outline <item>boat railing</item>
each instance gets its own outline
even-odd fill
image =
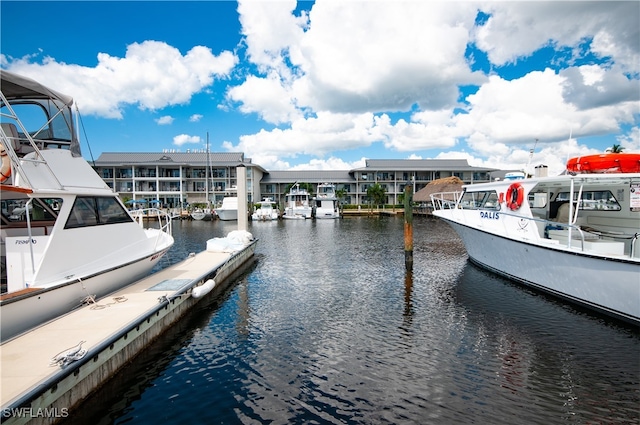
[[[34,187],[24,171],[21,161],[42,164],[48,169],[51,176],[55,181],[60,189],[63,187],[57,177],[50,168],[46,161],[41,154],[41,147],[45,147],[45,139],[39,142],[29,132],[21,121],[4,94],[0,90],[0,99],[5,109],[0,115],[5,120],[0,127],[0,139],[13,169],[29,187]],[[35,158],[30,158],[20,157],[18,152],[24,149],[28,152],[35,152]],[[53,121],[55,117],[53,115],[45,125]],[[12,182],[15,182],[15,176],[12,176]],[[21,146],[26,143],[26,147]]]
[[[581,250],[584,251],[585,247],[585,233],[579,225],[567,223],[558,222],[537,217],[524,216],[519,214],[501,210],[500,214],[517,218],[521,220],[525,220],[542,223],[544,225],[543,229],[556,230],[564,229],[569,230],[568,240],[566,245],[569,248],[573,247],[571,243],[572,239],[571,232],[576,231],[580,236],[579,240]]]
[[[525,220],[542,223],[545,232],[555,230],[568,230],[567,239],[566,244],[567,248],[572,248],[572,240],[580,241],[580,250],[584,251],[586,246],[585,242],[589,241],[588,235],[607,238],[610,240],[628,240],[630,245],[629,250],[629,257],[634,259],[636,250],[635,249],[636,242],[640,237],[640,232],[636,232],[631,234],[604,231],[576,224],[560,222],[541,218],[524,216],[507,211],[500,211],[500,214],[515,217],[521,220]],[[573,238],[572,234],[578,234],[579,238]],[[546,235],[542,237],[547,239]]]
[[[430,195],[434,210],[449,209],[453,209],[457,207],[462,196],[463,192],[457,191],[452,192],[443,192],[435,193]]]
[[[508,216],[531,222],[541,223],[541,227],[545,234],[537,233],[541,239],[547,239],[546,232],[550,230],[567,230],[567,242],[562,244],[569,248],[575,248],[584,251],[587,246],[585,243],[588,239],[585,234],[585,230],[579,225],[573,223],[552,221],[547,219],[531,216],[524,216],[520,214],[506,210],[498,210],[501,216]],[[460,203],[463,192],[445,192],[435,193],[430,195],[434,210],[455,209],[470,209],[467,207],[463,207]],[[640,236],[638,232],[632,235],[618,235],[607,233],[588,231],[589,234],[595,234],[615,239],[626,239],[630,240],[630,257],[633,258],[635,254],[635,245]],[[572,244],[572,241],[579,241],[579,248]],[[509,229],[505,228],[506,235]],[[473,209],[484,209],[482,208],[470,208]],[[573,235],[577,235],[574,239]]]
[[[138,224],[144,229],[144,220],[148,220],[152,218],[158,221],[160,232],[156,240],[156,247],[160,240],[163,232],[170,235],[172,234],[172,216],[165,211],[152,207],[150,208],[137,209],[129,212],[131,215]]]

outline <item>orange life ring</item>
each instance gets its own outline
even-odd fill
[[[506,198],[505,200],[509,209],[513,211],[518,210],[522,204],[524,200],[524,189],[520,183],[512,183],[509,187],[506,193]]]
[[[10,159],[3,144],[0,142],[0,156],[1,160],[0,171],[0,183],[2,183],[9,179],[11,175],[11,166]]]

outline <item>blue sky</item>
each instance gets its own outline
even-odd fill
[[[0,67],[32,78],[74,98],[82,116],[82,151],[87,160],[106,152],[152,152],[205,149],[207,133],[212,152],[241,152],[268,170],[311,169],[344,170],[364,166],[364,159],[405,158],[466,158],[471,165],[517,170],[545,163],[552,174],[561,172],[568,157],[600,152],[616,143],[630,152],[640,152],[640,1],[535,2],[397,1],[212,1],[42,2],[0,1]]]

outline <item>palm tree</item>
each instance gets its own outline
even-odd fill
[[[339,204],[339,208],[342,209],[342,201],[345,197],[347,193],[347,191],[343,188],[336,190],[336,198],[340,201]]]
[[[611,148],[610,152],[613,153],[622,153],[622,152],[624,149],[625,148],[620,145],[616,144],[614,144]]]
[[[369,199],[370,204],[374,204],[378,206],[385,203],[386,197],[386,189],[379,184],[378,182],[373,185],[368,187],[366,192]]]

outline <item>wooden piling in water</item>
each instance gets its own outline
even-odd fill
[[[405,217],[404,229],[405,262],[406,269],[412,269],[413,263],[413,227],[412,220],[413,216],[412,211],[412,188],[410,184],[406,184],[404,192],[404,219]]]

